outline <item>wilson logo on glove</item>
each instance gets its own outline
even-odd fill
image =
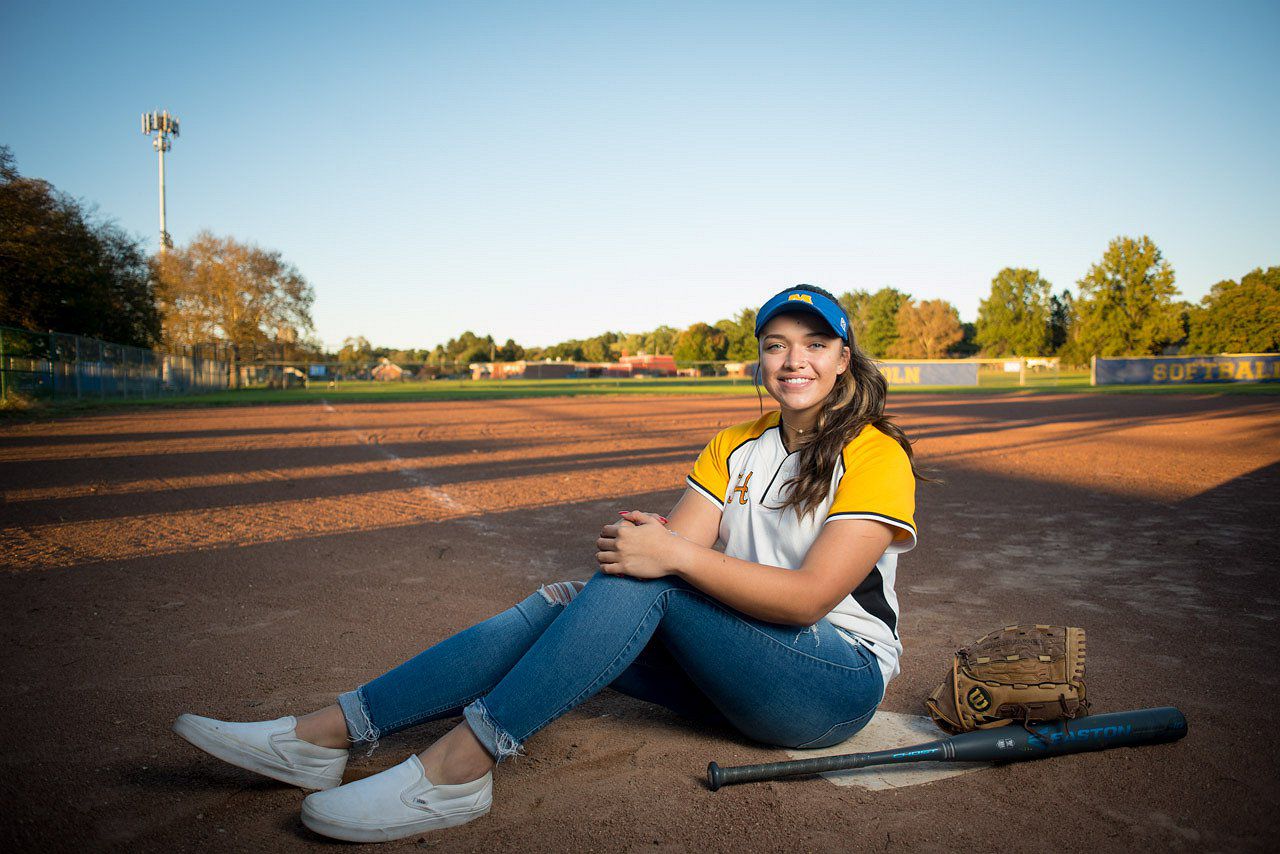
[[[945,679],[923,704],[939,727],[952,734],[1002,726],[1016,720],[1025,724],[1081,717],[1088,713],[1084,680],[1085,656],[1085,632],[1083,628],[1039,625],[1007,626],[956,652]]]
[[[969,690],[966,698],[970,706],[975,710],[979,712],[985,712],[989,710],[991,706],[991,700],[989,695],[981,686],[975,686]]]

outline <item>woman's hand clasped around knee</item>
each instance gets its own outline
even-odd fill
[[[679,548],[686,542],[666,527],[659,516],[637,511],[629,511],[622,514],[622,521],[604,526],[597,541],[596,559],[602,571],[608,574],[629,576],[642,579],[659,578],[677,572]]]

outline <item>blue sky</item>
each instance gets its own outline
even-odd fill
[[[182,119],[182,132],[167,160],[169,230],[180,244],[203,228],[281,251],[314,284],[316,332],[331,347],[353,334],[390,346],[430,346],[467,329],[529,344],[722,318],[795,282],[813,282],[837,291],[893,285],[920,298],[948,298],[969,321],[1002,266],[1037,267],[1057,290],[1073,286],[1116,235],[1151,235],[1175,268],[1182,295],[1197,301],[1216,281],[1280,262],[1280,52],[1280,3],[1117,3],[596,2],[239,3],[4,3],[0,19],[0,142],[12,146],[22,173],[46,178],[156,244],[156,156],[137,126],[141,111],[168,108]]]

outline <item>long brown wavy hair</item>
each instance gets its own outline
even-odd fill
[[[863,353],[854,339],[850,324],[850,360],[848,369],[837,376],[835,385],[822,405],[812,438],[798,449],[798,475],[786,481],[785,498],[779,509],[792,508],[801,516],[813,513],[828,497],[833,473],[845,446],[869,424],[894,439],[904,448],[915,479],[929,481],[916,464],[910,439],[884,412],[888,383],[870,358]],[[793,289],[818,293],[838,303],[835,296],[820,287],[809,285],[797,285]],[[761,385],[760,364],[757,360],[757,386]]]

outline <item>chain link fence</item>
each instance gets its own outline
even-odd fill
[[[190,348],[181,353],[166,353],[65,333],[42,333],[0,326],[0,400],[48,400],[134,398],[144,399],[227,389],[229,385],[231,360],[223,345],[202,345]]]

